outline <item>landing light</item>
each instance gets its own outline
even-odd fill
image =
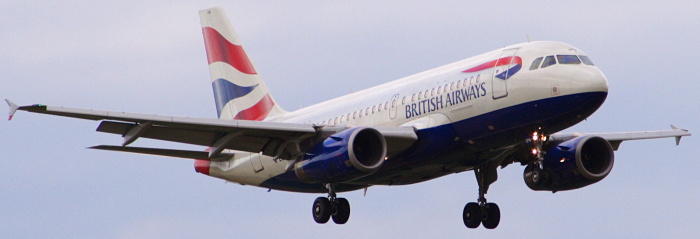
[[[537,155],[538,154],[538,150],[536,149],[532,149],[532,153],[533,155]]]
[[[562,163],[566,161],[566,158],[562,158],[560,161],[560,163]]]

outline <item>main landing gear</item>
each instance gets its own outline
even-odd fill
[[[471,228],[477,228],[481,224],[488,229],[493,229],[497,227],[500,221],[500,210],[496,203],[488,203],[484,196],[486,193],[490,184],[496,181],[497,177],[496,170],[496,165],[493,163],[488,163],[478,167],[474,170],[479,187],[479,197],[478,202],[470,202],[464,207],[463,214],[463,221],[466,227]]]
[[[328,222],[331,217],[336,224],[344,224],[348,221],[350,214],[350,206],[348,201],[344,198],[337,198],[335,192],[335,184],[331,183],[327,183],[325,187],[329,189],[328,197],[319,197],[314,201],[312,210],[314,221],[320,224],[324,224]]]

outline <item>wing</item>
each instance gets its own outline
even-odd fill
[[[102,121],[96,131],[107,133],[118,134],[124,138],[121,146],[112,146],[102,145],[91,148],[96,149],[150,154],[175,157],[209,159],[215,160],[222,157],[221,153],[226,149],[250,152],[260,152],[265,155],[287,159],[300,153],[302,149],[319,137],[325,137],[329,135],[347,129],[339,126],[330,127],[307,124],[238,120],[229,120],[153,115],[60,107],[55,107],[39,104],[24,106],[19,106],[10,101],[6,100],[10,108],[10,120],[17,110],[45,114],[91,120]],[[385,137],[388,149],[388,155],[396,154],[408,148],[417,140],[414,127],[375,127]],[[188,151],[184,150],[125,147],[139,138],[147,138],[209,147],[208,152],[202,151]]]
[[[592,135],[601,137],[609,141],[614,150],[617,150],[623,141],[632,140],[652,139],[661,138],[667,138],[674,137],[677,146],[680,142],[681,137],[692,135],[685,129],[680,129],[672,125],[671,126],[672,129],[668,130],[650,131],[626,132],[600,133],[559,133],[551,135],[549,141],[552,142],[563,142],[578,137]]]

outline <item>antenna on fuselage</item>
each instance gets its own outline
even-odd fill
[[[528,34],[526,34],[527,42],[530,43],[531,43],[531,39]]]

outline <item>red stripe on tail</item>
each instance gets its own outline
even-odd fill
[[[216,62],[224,62],[235,68],[239,71],[246,74],[257,74],[253,66],[242,47],[231,43],[226,39],[217,31],[210,27],[204,27],[202,31],[204,36],[206,52],[209,64]]]
[[[269,94],[266,94],[260,101],[253,106],[247,109],[240,111],[233,119],[248,120],[257,121],[261,121],[267,117],[271,110],[274,105],[274,103],[271,98]]]

